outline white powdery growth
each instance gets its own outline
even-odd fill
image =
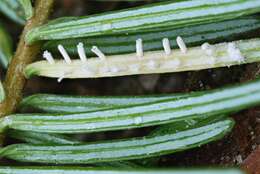
[[[176,69],[177,68],[180,66],[181,62],[179,59],[174,59],[176,60],[171,60],[167,62],[166,61],[166,66]]]
[[[178,36],[176,40],[177,43],[182,53],[187,53],[187,47],[184,41],[183,41],[182,37]]]
[[[82,42],[78,43],[77,48],[77,49],[80,59],[82,62],[86,62],[87,61],[87,57],[85,52],[84,45]]]
[[[110,73],[110,68],[109,67],[105,65],[106,66],[101,67],[99,70],[100,73],[103,74]]]
[[[79,72],[80,71],[85,74],[92,75],[94,75],[94,72],[92,68],[85,64],[82,64],[81,68],[79,68]]]
[[[66,63],[69,64],[71,63],[71,60],[67,52],[62,45],[58,45],[58,49],[63,57]]]
[[[206,42],[207,43],[202,44],[201,47],[202,50],[206,50],[210,48],[210,44]]]
[[[171,51],[170,42],[168,38],[164,38],[162,41],[163,46],[165,53],[167,56],[171,54]]]
[[[201,45],[201,49],[205,51],[208,56],[213,56],[214,52],[214,46],[209,44],[210,43],[205,43]]]
[[[143,122],[143,118],[141,117],[138,117],[134,118],[133,122],[134,120],[134,124],[138,125],[142,123]]]
[[[13,122],[11,118],[7,116],[7,117],[4,118],[2,122],[2,126],[3,125],[7,126],[12,124],[12,122]]]
[[[110,69],[110,72],[115,73],[117,73],[121,70],[119,68],[114,66],[115,67],[111,67]]]
[[[238,48],[237,48],[235,43],[233,42],[229,43],[228,42],[227,50],[229,57],[229,59],[235,61],[242,62],[244,61],[244,57]]]
[[[214,46],[209,44],[210,43],[205,43],[201,45],[201,48],[204,52],[205,50],[206,55],[209,56],[204,62],[204,63],[212,65],[215,64],[215,59],[214,54],[215,48]]]
[[[108,24],[105,24],[102,26],[103,30],[108,30],[113,28],[113,25],[110,23],[106,23]]]
[[[207,59],[203,60],[203,63],[207,65],[214,65],[216,63],[216,59],[213,57],[207,57]]]
[[[44,57],[50,64],[54,64],[55,62],[53,57],[51,53],[47,51],[44,51],[43,55],[43,59]]]
[[[149,60],[147,63],[147,67],[150,69],[155,69],[159,66],[158,65],[154,60]]]
[[[91,51],[97,55],[98,57],[99,58],[101,59],[99,60],[103,60],[101,61],[106,60],[106,56],[104,54],[97,46],[93,46],[91,50]]]
[[[140,65],[138,64],[131,64],[133,65],[129,65],[129,70],[132,72],[138,72],[140,69]]]
[[[136,42],[136,51],[137,57],[141,58],[141,56],[142,58],[144,54],[143,51],[143,46],[142,39],[137,39]]]

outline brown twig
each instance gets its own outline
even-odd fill
[[[5,83],[5,87],[6,97],[4,101],[0,106],[0,116],[2,117],[15,111],[16,107],[20,100],[22,96],[22,91],[24,87],[25,82],[25,78],[23,74],[23,70],[27,64],[31,63],[37,55],[40,48],[40,44],[37,44],[30,46],[25,43],[24,38],[25,34],[30,30],[35,27],[41,25],[48,19],[52,5],[54,0],[37,0],[36,3],[35,15],[32,19],[28,21],[21,36],[21,40],[20,41],[16,52],[9,66],[6,77]]]
[[[55,0],[37,0],[35,4],[35,14],[27,23],[24,29],[15,54],[8,68],[5,83],[4,82],[5,88],[6,98],[0,106],[0,117],[3,117],[14,112],[22,97],[23,88],[24,88],[26,80],[23,73],[24,68],[30,63],[34,60],[40,49],[40,43],[36,44],[30,46],[26,44],[24,38],[26,33],[33,28],[37,26],[41,25],[47,21],[51,11],[54,1]],[[0,134],[0,140],[2,139]]]

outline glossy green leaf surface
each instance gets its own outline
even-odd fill
[[[4,100],[5,96],[5,91],[2,83],[0,80],[0,102],[2,102]]]
[[[30,144],[53,145],[68,145],[83,144],[84,142],[76,140],[70,137],[63,135],[58,134],[42,133],[27,131],[9,130],[6,135],[12,138],[17,139]],[[195,119],[187,120],[174,123],[160,126],[150,133],[148,134],[151,136],[157,136],[166,134],[171,133],[176,133],[181,131],[199,127],[205,125],[213,123],[218,121],[226,116],[223,115],[223,117],[219,117],[219,120],[217,120],[212,116],[207,118]],[[95,163],[95,166],[106,167],[110,166],[108,167],[127,168],[140,168],[140,166],[132,162],[126,161],[116,161],[114,162],[109,162]],[[151,163],[151,159],[149,157],[148,159],[144,159],[140,160],[141,163],[147,165],[147,163]],[[158,158],[154,158],[153,162]]]
[[[23,9],[19,1],[17,0],[1,0],[0,3],[0,12],[1,12],[14,21],[21,25],[25,24],[25,14]]]
[[[58,134],[51,134],[28,131],[25,131],[9,130],[7,133],[8,136],[31,144],[68,144],[66,145],[73,144],[79,144],[83,142],[81,142],[72,138],[72,137],[67,136]]]
[[[45,133],[41,133],[29,131],[24,131],[10,130],[7,132],[7,136],[30,144],[53,145],[71,145],[82,144],[85,142],[79,141],[71,137],[65,135]],[[134,163],[126,161],[120,161],[118,162],[112,162],[96,163],[95,166],[102,167],[106,167],[125,168],[123,169],[130,168],[140,168],[142,167]]]
[[[66,95],[44,94],[34,94],[36,95],[29,96],[23,99],[20,105],[20,110],[24,111],[29,110],[34,110],[42,112],[55,113],[78,113],[82,112],[95,111],[107,109],[118,107],[124,107],[134,105],[147,103],[154,102],[167,99],[175,99],[183,97],[190,94],[166,94],[162,95],[144,96],[72,96]]]
[[[67,164],[81,164],[101,162],[118,161],[144,158],[168,154],[179,151],[196,147],[221,138],[232,129],[234,123],[231,119],[227,119],[218,122],[192,129],[181,131],[177,133],[169,133],[158,136],[152,136],[137,138],[130,138],[130,139],[96,142],[78,145],[39,145],[17,144],[11,145],[4,148],[0,151],[0,156],[18,161],[29,162],[44,163]]]
[[[115,35],[105,35],[90,37],[73,39],[55,40],[49,41],[45,43],[42,49],[44,50],[48,50],[55,54],[60,55],[57,48],[59,44],[63,45],[67,52],[73,57],[78,57],[78,54],[76,45],[81,41],[84,45],[85,51],[88,56],[94,56],[93,52],[91,52],[91,47],[95,45],[99,47],[105,55],[112,55],[117,54],[132,53],[136,51],[136,47],[135,43],[137,39],[142,38],[143,42],[143,51],[163,50],[162,39],[164,38],[168,38],[170,42],[171,48],[178,48],[176,40],[177,37],[181,35],[187,45],[188,46],[192,46],[199,45],[205,42],[213,43],[226,41],[237,40],[241,34],[249,33],[254,31],[260,27],[260,18],[256,16],[250,16],[252,17],[247,17],[225,21],[218,22],[193,26],[185,27],[175,29],[170,27],[156,29],[156,31],[149,32],[131,33],[119,33]]]
[[[56,167],[51,166],[39,167],[35,166],[21,167],[11,167],[3,166],[1,167],[0,168],[0,172],[3,174],[56,174],[95,174],[147,174],[159,174],[157,173],[164,174],[224,174],[222,173],[229,174],[243,174],[243,172],[236,169],[203,169],[187,170],[165,169],[148,169],[144,170],[140,169],[130,170],[115,169],[111,168],[107,168],[79,167],[66,167],[54,166]]]
[[[12,43],[13,45],[11,38],[9,34],[3,27],[0,23],[0,62],[2,66],[2,67],[7,68],[8,65],[12,58],[13,52]]]
[[[2,119],[0,128],[2,132],[4,129],[11,128],[21,130],[40,132],[59,133],[65,133],[96,132],[112,130],[119,130],[133,128],[137,128],[155,125],[159,125],[184,120],[228,113],[245,109],[249,107],[258,105],[260,102],[260,81],[258,78],[257,80],[247,83],[236,85],[232,87],[228,87],[215,90],[210,90],[203,93],[192,93],[188,96],[180,99],[169,99],[157,102],[143,104],[126,107],[90,112],[70,114],[17,114],[8,116]]]
[[[19,2],[20,2],[24,9],[25,15],[27,20],[31,18],[33,15],[33,8],[31,2],[31,0],[19,0]]]
[[[177,133],[181,131],[192,129],[202,126],[210,124],[224,119],[228,117],[228,115],[222,115],[214,116],[214,115],[212,116],[199,118],[195,118],[172,123],[164,125],[162,125],[153,130],[149,135],[153,136],[166,134],[170,132],[171,133]]]
[[[30,144],[50,144],[54,145],[77,144],[81,144],[85,142],[77,140],[65,135],[49,133],[42,133],[29,131],[13,130],[12,129],[7,131],[7,136]],[[168,133],[168,132],[173,133],[177,133],[177,132],[189,129],[198,127],[202,125],[210,124],[211,123],[216,122],[228,116],[226,115],[222,115],[224,116],[219,116],[216,118],[215,116],[205,117],[197,119],[195,118],[188,120],[181,121],[165,125],[160,126],[151,132],[149,135],[160,135]]]
[[[85,37],[102,35],[106,34],[129,33],[143,31],[153,31],[165,27],[179,28],[182,27],[226,20],[242,16],[256,13],[260,11],[260,0],[216,0],[212,1],[204,0],[185,0],[187,1],[174,2],[170,1],[157,3],[151,5],[135,8],[91,16],[81,17],[74,17],[62,18],[54,20],[45,25],[39,27],[32,30],[27,34],[26,39],[27,43],[32,43],[39,40],[52,40]]]

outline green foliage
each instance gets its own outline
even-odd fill
[[[166,27],[178,28],[182,27],[232,19],[241,16],[252,14],[260,11],[260,0],[236,0],[214,1],[203,0],[197,1],[188,0],[190,1],[184,1],[176,2],[172,1],[157,3],[150,5],[116,12],[84,17],[74,17],[62,18],[51,21],[47,24],[36,28],[27,33],[26,39],[27,43],[32,43],[41,40],[51,40],[75,38],[94,36],[98,36],[107,34],[130,33],[144,31],[154,31]]]
[[[7,68],[9,63],[10,62],[13,55],[12,55],[13,53],[12,42],[11,38],[7,32],[0,23],[0,61],[1,65],[5,68]]]
[[[54,133],[83,133],[96,132],[137,128],[163,124],[184,120],[188,120],[194,118],[202,118],[206,116],[223,114],[241,110],[253,106],[258,105],[260,101],[260,81],[259,79],[252,82],[216,90],[205,91],[202,93],[193,93],[179,99],[167,99],[160,101],[130,106],[90,112],[67,114],[17,114],[8,116],[3,119],[1,124],[1,131],[7,128],[30,131]]]
[[[1,81],[0,82],[0,102],[2,102],[3,101],[5,97],[5,93],[4,88]]]
[[[102,162],[117,161],[144,158],[167,154],[200,146],[209,142],[219,139],[232,129],[234,122],[229,119],[188,130],[181,131],[177,133],[168,132],[165,134],[158,136],[154,136],[128,139],[89,143],[88,144],[72,145],[34,145],[20,144],[8,146],[4,148],[0,151],[1,156],[19,161],[28,162],[48,163],[63,164],[80,164]]]
[[[30,144],[65,144],[69,145],[74,144],[79,144],[83,142],[81,142],[76,140],[71,137],[63,135],[57,134],[51,134],[41,133],[29,131],[25,131],[9,130],[7,133],[9,137],[26,142]]]
[[[252,16],[250,17],[243,17],[243,18],[211,23],[207,24],[201,24],[187,27],[183,27],[175,29],[171,27],[158,28],[154,31],[134,33],[119,33],[115,35],[105,35],[90,37],[73,39],[55,40],[47,41],[44,45],[42,50],[48,50],[57,55],[60,55],[57,48],[59,44],[63,45],[66,50],[73,58],[78,57],[78,53],[76,47],[79,42],[83,43],[85,47],[85,51],[88,56],[94,56],[94,54],[90,49],[93,45],[97,45],[102,52],[106,55],[111,55],[129,53],[133,53],[136,51],[136,47],[135,43],[137,39],[142,38],[143,42],[143,50],[146,51],[163,50],[162,41],[163,38],[168,38],[170,42],[171,48],[179,48],[176,42],[176,38],[181,35],[188,47],[189,46],[196,46],[206,42],[213,43],[235,40],[239,38],[240,39],[242,34],[244,35],[249,34],[257,30],[260,26],[260,20],[259,16]]]
[[[72,174],[70,173],[79,174],[105,174],[103,173],[110,174],[159,174],[157,173],[164,174],[224,174],[222,173],[229,174],[242,174],[244,173],[240,171],[235,169],[226,169],[228,170],[220,169],[208,169],[204,170],[200,169],[190,170],[186,170],[182,169],[182,170],[156,169],[130,169],[132,170],[126,169],[116,169],[105,167],[107,168],[101,167],[102,168],[84,167],[74,167],[76,166],[68,167],[54,166],[37,167],[33,166],[35,167],[0,167],[0,172],[3,174],[55,174]]]
[[[26,20],[25,19],[25,13],[21,5],[18,0],[1,0],[0,3],[0,11],[11,19],[19,24],[24,25]]]
[[[31,2],[31,0],[19,0],[19,2],[20,2],[24,9],[25,15],[27,20],[31,18],[33,15],[33,10]]]
[[[65,95],[43,94],[37,94],[24,98],[20,105],[20,110],[25,112],[29,110],[32,110],[40,112],[57,113],[77,113],[110,109],[118,107],[124,107],[147,103],[156,102],[163,100],[170,99],[176,99],[190,95],[188,94],[176,94],[154,95],[148,96],[150,95],[142,96],[73,96]]]
[[[161,170],[144,168],[129,160],[141,160],[150,164],[149,158],[153,156],[156,161],[159,156],[198,147],[204,144],[220,139],[232,130],[235,121],[225,117],[229,114],[258,105],[260,101],[260,78],[247,83],[211,90],[197,92],[165,95],[139,96],[77,96],[42,94],[36,94],[25,98],[21,103],[19,109],[22,113],[0,118],[0,133],[6,132],[8,137],[20,140],[27,144],[12,144],[0,149],[0,157],[18,161],[47,164],[90,164],[97,167],[28,166],[22,167],[0,167],[0,173],[7,174],[36,174],[40,173],[53,174],[63,174],[72,173],[79,174],[98,173],[125,174],[159,173],[194,174],[203,173],[217,174],[221,173],[238,174],[242,172],[235,170]],[[75,46],[80,42],[84,43],[87,56],[95,55],[87,48],[96,45],[108,56],[103,62],[95,59],[87,60],[87,64],[73,60],[71,64],[66,64],[60,60],[51,65],[45,61],[37,62],[28,66],[25,71],[25,76],[38,75],[44,75],[50,77],[64,78],[73,68],[82,74],[80,66],[90,64],[92,69],[96,67],[110,67],[115,62],[121,65],[127,65],[145,62],[156,56],[161,62],[167,64],[173,60],[179,59],[181,70],[171,69],[166,71],[159,68],[146,71],[144,74],[194,70],[235,65],[260,61],[260,38],[225,43],[223,42],[241,39],[241,34],[246,35],[258,31],[260,24],[259,16],[245,16],[260,12],[260,0],[223,0],[219,1],[197,0],[180,0],[156,3],[150,5],[90,16],[61,18],[53,20],[28,32],[26,36],[26,42],[32,44],[37,41],[48,40],[41,49],[47,49],[58,55],[57,46],[63,44],[69,54],[75,56],[78,51]],[[63,134],[87,133],[129,129],[145,127],[155,125],[159,126],[147,135],[143,137],[89,142],[83,142]],[[23,24],[33,16],[33,8],[30,0],[1,0],[0,5],[0,11],[19,24]],[[215,45],[205,45],[214,48],[214,54],[208,54],[203,47],[189,48],[187,52],[174,50],[171,56],[156,50],[162,50],[162,38],[168,38],[173,49],[181,46],[174,40],[181,35],[188,46],[197,46],[205,42],[222,43]],[[7,32],[0,25],[0,61],[6,69],[12,57],[12,42]],[[135,41],[141,37],[144,41],[144,51],[149,51],[141,59],[132,54],[128,54],[136,51]],[[4,101],[5,95],[4,88],[0,81],[0,101]],[[73,73],[67,78],[79,78]],[[130,71],[120,75],[131,75]],[[25,113],[35,111],[44,113]],[[95,77],[104,77],[97,74]],[[85,78],[90,76],[79,76]]]

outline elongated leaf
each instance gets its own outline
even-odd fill
[[[137,128],[155,125],[159,125],[178,121],[187,120],[194,118],[203,118],[212,115],[218,115],[238,111],[249,107],[258,105],[260,102],[260,79],[240,85],[211,91],[206,91],[200,94],[192,93],[188,96],[180,99],[169,99],[162,101],[151,103],[136,105],[127,107],[117,108],[92,112],[69,114],[17,114],[8,116],[2,119],[0,123],[0,130],[2,131],[8,128],[38,132],[61,133],[100,132],[100,131],[119,130],[133,128]]]
[[[217,122],[224,119],[225,118],[229,116],[225,115],[220,115],[218,116],[212,116],[201,118],[195,118],[187,120],[176,122],[164,125],[159,126],[159,127],[152,131],[149,135],[153,136],[166,134],[170,132],[173,133],[177,133],[181,131],[192,129]]]
[[[7,68],[8,65],[11,60],[13,54],[12,41],[10,36],[6,31],[0,23],[0,61],[1,65],[5,68]]]
[[[171,48],[178,48],[176,40],[177,37],[181,35],[188,47],[189,46],[196,46],[206,42],[214,43],[235,40],[241,36],[241,34],[249,33],[254,31],[260,27],[260,18],[257,16],[253,16],[249,17],[244,17],[239,19],[235,19],[231,20],[193,26],[179,28],[175,29],[170,27],[156,29],[157,31],[148,32],[132,33],[121,33],[114,35],[106,35],[90,37],[73,39],[55,40],[49,41],[43,46],[43,50],[48,50],[57,55],[60,55],[57,48],[61,43],[64,47],[71,57],[78,57],[77,55],[78,53],[76,45],[80,42],[84,44],[85,51],[88,56],[94,56],[94,54],[90,48],[95,45],[99,47],[105,55],[111,55],[129,53],[133,53],[136,51],[136,47],[135,43],[137,39],[141,38],[143,41],[143,50],[146,51],[163,50],[162,39],[164,38],[168,38],[170,42]]]
[[[1,81],[0,82],[0,102],[2,102],[4,100],[5,96],[5,91]]]
[[[230,66],[256,62],[260,61],[260,38],[254,39],[244,40],[227,43],[223,43],[214,45],[210,45],[206,43],[201,47],[188,48],[185,52],[181,50],[173,50],[169,55],[162,51],[153,51],[144,53],[144,56],[140,57],[135,54],[130,54],[107,56],[105,60],[97,58],[88,60],[84,62],[80,60],[73,60],[69,63],[67,63],[63,60],[55,60],[55,63],[50,63],[47,61],[38,61],[27,66],[25,70],[25,74],[28,78],[35,75],[56,78],[60,80],[67,78],[71,79],[78,78],[94,78],[107,77],[122,76],[140,74],[164,73],[186,71],[193,71],[205,69]]]
[[[26,142],[32,144],[68,144],[66,145],[73,144],[77,144],[84,143],[64,135],[56,134],[51,134],[41,133],[29,131],[23,131],[11,130],[7,132],[10,137]]]
[[[76,166],[70,167],[53,166],[37,167],[34,166],[30,167],[31,166],[25,167],[11,167],[4,166],[0,167],[0,172],[3,174],[55,174],[72,174],[70,173],[79,174],[94,174],[92,173],[99,174],[159,174],[157,173],[164,174],[224,174],[222,173],[229,174],[243,174],[243,172],[235,169],[207,169],[183,170],[169,169],[165,170],[161,169],[150,169],[142,170],[144,169],[126,170],[119,169],[105,168],[100,168],[74,167]]]
[[[31,0],[19,0],[19,1],[23,7],[25,12],[25,15],[27,20],[31,18],[33,15],[33,8],[31,2]]]
[[[218,139],[222,137],[231,130],[234,124],[232,120],[227,119],[227,120],[220,121],[215,123],[197,128],[170,134],[168,133],[164,135],[129,139],[100,142],[78,145],[48,145],[50,146],[42,145],[32,145],[20,144],[7,146],[0,151],[0,156],[7,158],[25,162],[49,163],[62,164],[77,164],[115,161],[135,159],[150,157],[154,156],[163,155],[196,147]]]
[[[126,33],[136,32],[145,30],[146,31],[152,30],[153,31],[158,28],[167,27],[177,28],[205,23],[210,23],[235,18],[240,16],[252,14],[260,11],[260,0],[217,0],[213,1],[203,0],[186,0],[188,1],[175,2],[169,1],[131,9],[111,13],[107,13],[98,15],[82,17],[75,17],[63,18],[52,21],[47,24],[34,29],[29,32],[26,37],[26,40],[29,44],[39,40],[47,40],[66,39],[84,37],[95,36],[107,34]]]
[[[44,145],[42,144],[57,145],[64,145],[81,144],[85,143],[66,136],[57,134],[40,133],[36,132],[26,131],[8,130],[8,136],[13,137],[11,138],[22,140],[20,141],[26,142],[32,144],[39,144]],[[223,117],[219,117],[219,120],[216,120],[216,118],[211,116],[211,117],[200,119],[194,119],[182,121],[166,125],[161,126],[148,135],[152,136],[156,136],[163,135],[169,133],[176,133],[181,131],[199,127],[205,125],[213,123],[219,121],[220,119],[225,117],[223,114]],[[132,162],[125,161],[121,161],[117,162],[110,162],[96,163],[95,166],[106,167],[110,167],[131,168],[140,168],[140,165],[138,165]],[[139,160],[139,163],[146,166],[151,163],[154,164],[160,158],[151,158],[153,159],[147,158],[149,159],[145,159]]]
[[[28,143],[31,144],[59,145],[68,145],[83,144],[84,142],[76,140],[71,137],[70,137],[63,135],[57,134],[37,133],[39,132],[23,131],[11,130],[7,132],[9,137],[23,141]],[[100,163],[96,163],[95,166],[106,167],[112,167],[124,169],[129,168],[140,168],[142,167],[134,163],[126,161],[121,161],[119,162],[112,162]]]
[[[187,96],[188,94],[174,94],[146,96],[88,96],[71,96],[65,95],[43,94],[37,94],[24,98],[20,105],[20,110],[24,111],[29,110],[34,110],[43,112],[54,113],[76,113],[109,109],[117,107],[123,107],[154,102],[167,99],[175,99]]]
[[[6,133],[12,138],[17,139],[30,144],[38,144],[65,145],[80,144],[84,143],[83,141],[79,141],[74,139],[71,137],[64,135],[49,133],[42,133],[29,131],[11,130],[10,130]],[[216,116],[212,116],[203,118],[193,119],[181,121],[165,125],[163,125],[159,127],[150,133],[149,135],[162,135],[170,132],[171,133],[176,133],[180,131],[186,130],[213,123],[218,121],[228,116],[224,115],[222,116],[218,116],[216,119]]]
[[[18,0],[1,0],[0,3],[0,11],[14,21],[21,25],[25,24],[25,14],[23,9],[21,5]]]

